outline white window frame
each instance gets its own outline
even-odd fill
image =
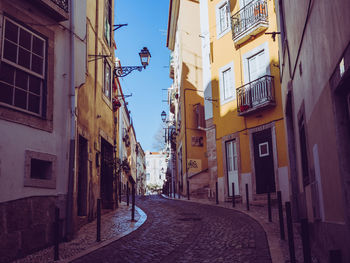
[[[1,62],[5,63],[16,70],[20,70],[25,72],[29,76],[33,76],[38,78],[41,80],[40,95],[34,93],[28,90],[24,91],[28,94],[32,94],[35,96],[40,97],[39,113],[37,113],[28,109],[29,101],[28,96],[26,103],[27,107],[28,108],[24,109],[15,105],[14,104],[15,95],[13,95],[13,99],[12,104],[9,104],[4,102],[0,102],[0,104],[5,106],[11,108],[37,116],[42,116],[43,110],[43,106],[46,84],[46,72],[47,58],[47,43],[48,41],[36,33],[32,29],[27,27],[20,24],[14,20],[5,16],[3,18],[2,28],[3,28],[1,36],[2,37],[1,42],[1,59],[0,57]],[[43,53],[42,57],[43,62],[42,67],[42,75],[32,70],[18,64],[18,54],[19,50],[17,47],[17,61],[16,63],[7,59],[4,56],[5,36],[6,20],[13,24],[17,26],[18,28],[23,30],[27,32],[32,36],[34,36],[39,39],[43,41]],[[30,62],[33,55],[40,57],[38,54],[34,54],[32,50],[27,50],[30,54]],[[19,89],[23,91],[23,89],[16,87],[14,83],[10,84],[11,83],[6,83],[7,85],[12,86],[13,89]],[[15,43],[10,40],[6,40],[18,47],[19,43]]]
[[[243,66],[244,84],[246,84],[250,82],[249,77],[249,67],[248,60],[255,55],[263,51],[265,57],[264,62],[265,60],[266,75],[270,75],[270,58],[268,46],[268,42],[265,42],[259,46],[247,52],[242,55]]]
[[[265,143],[260,143],[259,146],[259,157],[262,157],[269,156],[269,147],[268,142],[263,142]],[[266,146],[267,151],[266,153],[262,153],[262,147],[265,146]]]
[[[39,152],[29,150],[25,150],[25,166],[24,183],[24,187],[34,187],[41,188],[56,189],[56,182],[57,160],[57,156],[51,154]],[[31,160],[34,159],[50,162],[51,164],[50,178],[45,179],[41,179],[33,178],[31,175]]]
[[[216,23],[217,39],[221,38],[223,36],[229,32],[231,31],[231,27],[230,8],[230,1],[228,0],[222,0],[217,4],[215,8],[216,12]],[[227,10],[226,14],[227,16],[227,27],[225,28],[221,28],[221,15],[220,17],[221,9],[225,7]]]
[[[234,66],[233,61],[224,66],[219,69],[219,77],[220,95],[220,104],[222,105],[226,103],[236,99],[235,79],[234,72]],[[229,97],[225,98],[224,95],[225,94],[224,90],[225,88],[223,75],[227,70],[231,70],[231,75],[232,91],[232,95]]]
[[[108,45],[108,46],[112,46],[112,18],[113,14],[112,9],[112,1],[110,0],[104,0],[104,37]],[[110,17],[108,17],[108,13],[110,13]]]
[[[109,60],[104,60],[103,69],[103,96],[109,101],[107,102],[111,102],[112,98],[112,68],[108,61]],[[110,76],[109,96],[107,96],[106,91],[106,86],[105,88],[106,82],[106,65],[108,65],[110,70]]]

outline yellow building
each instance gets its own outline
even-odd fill
[[[76,138],[76,157],[73,193],[73,205],[74,229],[76,230],[81,225],[94,218],[96,214],[96,209],[97,199],[101,198],[103,208],[113,209],[116,205],[115,186],[113,176],[114,147],[117,148],[115,144],[116,131],[114,123],[113,103],[112,105],[113,93],[114,44],[112,28],[114,8],[112,0],[98,1],[88,0],[86,12],[86,38],[87,46],[86,79],[85,84],[76,89],[77,105],[76,113],[77,117]]]
[[[167,40],[167,46],[172,52],[172,59],[170,65],[170,75],[174,81],[172,89],[171,113],[175,115],[176,130],[177,134],[176,139],[176,148],[174,152],[176,159],[177,166],[175,180],[175,191],[184,195],[197,195],[202,193],[208,186],[207,159],[205,155],[206,143],[206,134],[204,128],[204,114],[203,110],[204,100],[204,95],[202,87],[202,72],[201,41],[199,37],[200,31],[200,17],[199,2],[195,1],[181,0],[170,0]],[[189,182],[189,190],[187,187],[187,182]]]
[[[201,1],[201,30],[203,66],[203,84],[205,91],[206,102],[205,115],[208,145],[207,154],[209,158],[209,172],[211,176],[217,175],[219,200],[227,200],[232,198],[232,184],[233,182],[235,195],[245,196],[245,185],[248,184],[250,199],[256,199],[261,194],[281,190],[284,201],[289,200],[288,170],[279,73],[278,48],[278,43],[272,33],[277,31],[274,1],[260,0],[246,1],[214,0],[212,1]]]

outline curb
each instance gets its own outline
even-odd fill
[[[242,213],[248,216],[257,222],[263,229],[265,233],[267,240],[272,263],[280,263],[285,261],[285,259],[283,255],[283,252],[280,246],[280,239],[275,237],[271,232],[270,234],[267,228],[266,229],[265,223],[261,222],[246,211],[224,206],[208,203],[204,203],[198,202],[195,200],[191,200],[170,197],[163,194],[161,194],[162,197],[166,199],[180,201],[184,201],[191,202],[208,205],[214,206],[218,206],[224,208],[234,210],[234,211]]]
[[[139,220],[135,222],[130,222],[130,226],[128,230],[120,234],[115,237],[108,240],[106,240],[98,244],[94,245],[79,253],[75,255],[68,258],[57,261],[55,262],[64,263],[68,263],[78,259],[91,253],[114,242],[127,235],[138,229],[140,226],[144,224],[147,219],[147,216],[145,212],[138,207],[136,205],[135,208],[139,214],[140,216]]]

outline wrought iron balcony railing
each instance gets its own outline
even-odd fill
[[[51,0],[51,2],[55,3],[55,4],[66,12],[68,12],[68,0]]]
[[[266,106],[275,105],[274,82],[274,77],[269,75],[264,76],[259,78],[245,85],[240,87],[236,89],[237,95],[237,109],[239,115],[244,115],[251,112],[255,110]]]
[[[267,0],[253,0],[241,9],[231,17],[231,22],[233,39],[236,44],[240,44],[247,40],[251,35],[255,35],[268,28],[268,9]]]
[[[64,21],[69,19],[69,0],[33,0],[29,1],[32,2],[34,6],[42,10],[46,15],[55,20],[59,22]]]

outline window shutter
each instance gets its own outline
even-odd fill
[[[216,30],[217,36],[219,36],[221,32],[220,31],[220,9],[218,8],[216,8]]]
[[[230,1],[227,1],[226,7],[227,23],[228,27],[231,27],[231,18],[230,5]]]

